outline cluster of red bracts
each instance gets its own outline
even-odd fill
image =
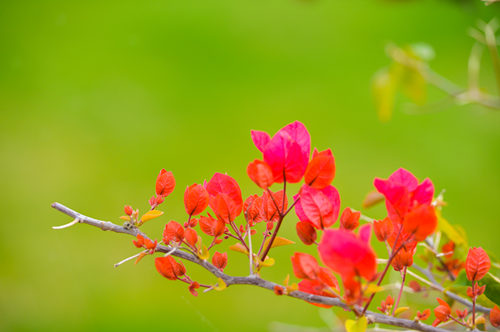
[[[407,170],[399,169],[387,179],[375,179],[374,185],[378,192],[384,196],[388,217],[360,226],[361,213],[346,207],[341,215],[338,229],[331,229],[339,217],[341,203],[338,191],[332,184],[336,170],[334,157],[331,150],[318,151],[314,149],[311,157],[311,141],[309,133],[302,123],[294,122],[279,130],[273,137],[262,131],[252,131],[252,139],[263,158],[252,161],[247,168],[248,177],[263,191],[260,195],[251,195],[244,201],[238,183],[227,174],[217,173],[206,183],[189,185],[184,192],[184,204],[188,219],[182,224],[173,220],[166,224],[162,236],[162,242],[172,248],[172,252],[155,259],[155,267],[161,275],[170,280],[178,280],[188,283],[190,292],[195,296],[199,287],[212,287],[195,282],[187,275],[185,266],[171,256],[175,250],[187,250],[202,259],[209,259],[208,250],[231,236],[246,248],[240,250],[247,254],[251,251],[245,240],[247,234],[255,235],[255,230],[250,228],[261,222],[266,223],[261,250],[268,246],[263,255],[267,254],[277,233],[276,224],[280,225],[287,213],[293,208],[299,220],[295,226],[299,238],[306,245],[316,244],[323,267],[312,255],[296,252],[291,259],[295,276],[301,280],[298,285],[288,286],[288,276],[284,288],[278,285],[274,288],[277,295],[285,294],[297,289],[312,294],[329,297],[341,297],[346,304],[361,306],[366,303],[365,311],[377,290],[370,289],[379,287],[387,268],[381,275],[377,274],[376,255],[370,244],[372,228],[378,240],[390,247],[390,263],[397,272],[412,265],[417,243],[423,241],[436,230],[437,216],[433,203],[434,187],[429,178],[421,182]],[[455,244],[451,241],[442,247],[443,264],[446,269],[455,276],[465,267],[468,279],[473,283],[466,293],[475,301],[485,290],[485,286],[479,286],[478,281],[485,276],[490,267],[489,258],[481,248],[472,248],[465,263],[453,258]],[[439,306],[434,309],[436,319],[434,326],[452,319],[465,326],[474,327],[474,309],[472,313],[472,323],[466,321],[469,312],[456,310],[453,317],[451,307],[444,301],[438,298]],[[156,181],[156,195],[149,200],[152,211],[176,188],[173,174],[162,169]],[[147,249],[140,255],[154,254],[158,243],[139,234],[134,242],[135,247]],[[227,253],[214,252],[211,263],[222,272],[227,265]],[[285,192],[287,183],[297,183],[304,181],[290,205]],[[395,310],[393,297],[387,296],[378,309],[388,315]],[[493,326],[500,326],[500,310],[495,306],[490,312],[490,320]],[[198,225],[202,232],[213,239],[208,247],[204,245],[201,237],[195,229]],[[138,219],[137,214],[130,206],[125,206],[126,220]],[[417,313],[415,319],[421,321],[430,318],[430,308]],[[243,213],[247,225],[237,227],[234,220]],[[284,182],[283,190],[274,192],[269,189],[274,184]],[[414,280],[409,286],[416,291],[423,290]],[[212,208],[212,214],[201,215],[208,207]],[[321,304],[314,305],[329,307]]]
[[[465,263],[465,269],[467,278],[473,285],[467,289],[467,295],[471,298],[473,303],[475,304],[477,298],[483,294],[487,285],[479,286],[478,282],[487,274],[491,266],[491,262],[487,254],[481,247],[477,248],[470,248]],[[467,327],[474,328],[476,323],[475,318],[475,305],[473,308],[472,317],[467,321],[465,320],[468,314],[466,309],[462,311],[456,309],[456,318],[452,316],[452,312],[451,308],[447,302],[438,298],[437,300],[439,304],[434,310],[436,318],[432,325],[435,326],[452,319]],[[500,310],[495,306],[490,313],[490,321],[493,326],[498,327],[500,326]],[[448,250],[453,249],[451,245],[448,245]]]
[[[408,171],[404,169],[399,169],[386,180],[376,178],[374,184],[376,188],[385,198],[388,217],[380,221],[375,221],[373,225],[376,236],[379,241],[386,241],[392,247],[394,252],[397,252],[391,263],[395,270],[399,271],[412,265],[417,243],[423,241],[434,232],[437,225],[437,218],[435,210],[431,203],[434,195],[434,187],[431,181],[426,178],[421,184],[416,177]]]

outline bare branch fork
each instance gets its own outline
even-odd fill
[[[208,261],[201,259],[190,253],[179,250],[175,250],[170,246],[158,244],[156,248],[157,252],[169,253],[173,256],[175,256],[201,266],[208,271],[225,282],[227,286],[236,285],[252,285],[274,291],[275,286],[285,287],[276,283],[265,280],[256,275],[252,275],[244,277],[240,276],[231,276],[222,272]],[[82,223],[97,227],[105,231],[111,231],[131,235],[135,237],[139,234],[146,235],[136,228],[127,229],[121,226],[108,221],[103,221],[86,216],[56,202],[51,205],[55,209],[75,219],[71,223],[61,226],[52,228],[57,229],[70,227],[79,223]],[[383,324],[426,332],[444,332],[448,330],[437,327],[430,326],[417,321],[399,318],[369,311],[366,311],[366,315],[369,322]],[[286,295],[309,302],[340,307],[348,311],[353,310],[338,298],[327,297],[315,295],[299,291],[293,291]],[[458,296],[447,291],[446,294],[466,305],[472,308],[472,303]],[[428,285],[437,290],[443,290],[442,287],[431,282],[426,282]],[[489,310],[483,307],[477,307],[477,311],[488,312]],[[363,308],[356,308],[360,312]]]

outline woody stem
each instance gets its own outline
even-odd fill
[[[472,295],[473,293],[472,301],[473,305],[472,310],[472,325],[474,329],[476,324],[475,321],[476,301],[476,294],[475,287],[476,283],[474,281],[472,284]]]
[[[377,286],[380,286],[390,266],[392,261],[396,255],[403,247],[405,243],[401,243],[403,244],[396,250],[393,249],[396,245],[398,241],[402,231],[402,227],[400,227],[400,229],[396,238],[392,252],[382,273],[377,283]],[[361,315],[364,315],[372,301],[376,293],[372,293],[372,294],[367,302],[364,307]]]
[[[449,318],[456,322],[457,323],[465,327],[468,327],[466,324],[460,321],[454,317],[450,315],[449,314]]]
[[[267,256],[278,233],[282,223],[285,216],[285,210],[284,212],[286,197],[286,178],[284,173],[283,176],[284,181],[283,190],[283,201],[282,208],[283,209],[279,210],[276,204],[276,208],[278,209],[279,217],[276,228],[273,233],[268,244],[263,253],[260,259],[262,261],[264,261]]]
[[[282,286],[275,283],[263,279],[255,275],[245,277],[231,276],[224,273],[208,261],[201,259],[195,255],[181,250],[176,250],[172,255],[191,262],[200,266],[218,278],[220,278],[225,282],[227,286],[236,285],[251,285],[273,291],[276,286]],[[87,224],[98,228],[105,231],[110,231],[118,233],[123,233],[135,237],[139,234],[146,235],[136,228],[129,229],[115,224],[111,222],[92,218],[77,212],[59,203],[53,203],[52,207],[65,214],[73,218],[79,218],[81,223]],[[374,312],[366,311],[365,314],[369,317],[372,322],[421,331],[426,332],[447,332],[443,328],[435,327],[411,320],[393,317]],[[310,294],[300,291],[293,291],[286,295],[290,297],[299,299],[304,301],[332,306],[336,306],[347,310],[351,309],[347,305],[338,298]],[[167,253],[172,250],[172,247],[158,244],[155,251]],[[489,309],[477,305],[477,310],[482,312],[489,313]],[[210,286],[200,284],[201,287]]]
[[[239,231],[233,221],[229,223],[230,224],[235,233],[237,237],[244,246],[249,253],[250,253],[250,251],[246,243],[242,237]]]
[[[402,281],[400,289],[397,300],[393,309],[392,316],[394,316],[397,309],[398,308],[403,291],[406,277],[407,271],[407,267],[405,266],[403,270],[402,277]]]

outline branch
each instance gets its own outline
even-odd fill
[[[431,272],[413,263],[412,267],[423,274],[432,281],[427,281],[414,273],[410,271],[407,272],[426,284],[435,290],[440,292],[454,300],[466,306],[470,309],[473,307],[473,303],[470,301],[456,294],[445,289],[444,287],[437,283],[434,277]],[[489,314],[490,310],[489,308],[476,304],[476,310],[484,313]]]
[[[172,252],[172,247],[163,245],[157,245],[156,251],[166,253],[171,252],[172,255],[192,262],[201,266],[217,277],[223,280],[227,286],[236,285],[252,285],[274,291],[275,286],[285,287],[278,284],[263,279],[256,275],[252,275],[244,277],[226,275],[209,262],[201,259],[192,254],[178,250]],[[108,221],[104,221],[85,216],[57,202],[50,205],[55,209],[79,221],[72,224],[83,223],[105,230],[137,236],[137,234],[141,234],[145,235],[136,228],[128,229]],[[366,313],[369,323],[378,323],[420,331],[429,332],[444,332],[448,330],[428,325],[416,321],[398,318],[368,311]],[[309,302],[340,307],[348,311],[352,309],[338,298],[327,297],[315,295],[299,291],[294,291],[286,295]]]

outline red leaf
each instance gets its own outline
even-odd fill
[[[210,195],[209,202],[210,207],[215,211],[220,208],[226,217],[236,218],[241,213],[243,205],[243,202],[240,188],[236,181],[228,175],[219,173],[215,173],[211,180],[205,185],[205,188]],[[217,196],[221,196],[222,198],[216,199]],[[219,200],[222,199],[224,203]]]
[[[476,248],[470,248],[467,256],[465,265],[466,273],[468,280],[473,281],[477,281],[483,278],[488,272],[490,268],[491,264],[490,260],[486,252],[480,247]]]
[[[166,257],[159,257],[155,258],[155,266],[158,272],[166,278],[170,280],[175,280],[180,277],[182,277],[185,273],[185,268],[183,264],[177,262],[171,255]]]
[[[316,279],[320,270],[318,263],[314,257],[308,254],[302,253],[296,253],[291,257],[294,273],[297,278],[304,279],[312,279],[312,280]]]
[[[335,167],[334,158],[330,149],[322,151],[317,154],[315,154],[313,158],[309,163],[304,176],[305,183],[312,187],[316,189],[322,189],[330,185],[333,180],[335,176]]]
[[[500,309],[495,305],[491,310],[489,316],[490,321],[493,327],[499,328],[500,326]]]
[[[175,186],[175,179],[171,171],[168,172],[164,169],[162,169],[159,174],[156,181],[156,191],[157,195],[165,197],[166,196],[167,196],[174,190]]]
[[[215,252],[212,258],[212,262],[214,266],[218,268],[219,270],[223,271],[224,269],[227,265],[228,258],[227,253],[223,253]]]
[[[217,219],[215,219],[209,215],[208,217],[202,216],[200,217],[199,222],[201,230],[207,235],[217,237],[223,234],[225,230],[225,223]]]
[[[312,244],[316,241],[317,235],[315,228],[312,226],[310,222],[306,221],[299,221],[296,225],[296,227],[297,233],[302,242],[307,245],[311,245]]]
[[[300,221],[309,221],[315,227],[319,229],[323,229],[334,224],[338,217],[340,206],[340,198],[337,190],[331,185],[320,190],[312,188],[307,185],[303,185],[299,195],[300,199],[295,206],[295,211]],[[298,199],[297,195],[294,199]]]
[[[184,229],[181,224],[178,223],[174,221],[170,221],[170,222],[166,224],[163,233],[163,241],[165,244],[169,244],[171,240],[172,241],[177,243],[181,243],[184,238]]]
[[[375,220],[373,223],[374,228],[374,232],[378,240],[383,242],[386,241],[393,232],[394,228],[393,224],[389,217],[384,218],[386,219],[380,220]]]
[[[274,178],[272,171],[268,164],[263,161],[259,160],[255,160],[249,164],[247,168],[247,173],[251,180],[259,186],[260,188],[265,189],[269,187],[273,184]]]
[[[322,261],[329,267],[340,274],[344,280],[350,278],[357,276],[361,276],[368,280],[372,279],[376,272],[376,257],[372,248],[365,242],[359,238],[352,232],[340,229],[341,230],[327,230],[325,231],[318,248]]]
[[[184,237],[187,243],[193,247],[194,247],[196,243],[198,240],[198,236],[196,231],[192,228],[187,228],[184,232]]]
[[[359,225],[359,221],[361,214],[359,211],[354,212],[353,212],[349,207],[345,208],[340,218],[340,227],[348,230],[352,230],[356,229]]]
[[[433,233],[436,228],[437,224],[437,218],[433,207],[429,205],[421,205],[411,210],[404,218],[403,221],[403,232],[409,234],[413,234],[414,240],[419,241],[424,241],[427,237]]]
[[[195,281],[190,284],[188,290],[189,288],[189,290],[193,296],[198,296],[198,291],[197,293],[196,289],[200,288],[200,284],[197,282]]]
[[[185,209],[188,215],[193,216],[197,215],[203,212],[208,205],[209,198],[209,194],[202,185],[198,184],[194,184],[188,187],[187,187],[184,195],[184,199]]]

